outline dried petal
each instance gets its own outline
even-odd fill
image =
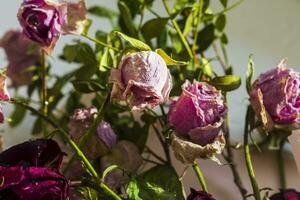
[[[143,109],[148,106],[153,107],[163,103],[168,100],[170,91],[172,87],[172,79],[169,71],[164,60],[163,60],[161,56],[154,52],[150,51],[143,51],[128,54],[122,58],[122,59],[117,70],[112,70],[110,80],[114,84],[112,94],[112,98],[117,98],[121,100],[126,100],[130,95],[132,98],[131,105],[133,110],[139,110]]]
[[[288,189],[284,190],[281,190],[280,193],[273,194],[270,198],[270,200],[300,200],[300,193],[295,190],[296,189]]]
[[[187,198],[187,200],[216,200],[212,195],[206,192],[202,191],[196,191],[195,189],[191,188],[191,193]]]
[[[178,137],[174,134],[172,134],[171,139],[171,145],[174,152],[175,157],[179,160],[184,163],[194,163],[194,161],[198,158],[208,158],[212,157],[216,154],[221,154],[225,146],[225,140],[222,134],[218,135],[214,140],[213,142],[204,146],[199,145],[180,138]]]
[[[171,105],[170,110],[168,114],[168,119],[170,123],[174,126],[175,130],[175,134],[197,144],[204,146],[214,141],[218,134],[220,130],[223,123],[223,119],[227,112],[227,108],[224,102],[224,98],[221,93],[212,86],[207,83],[194,81],[193,85],[187,80],[182,87],[183,91],[180,97],[175,101]]]
[[[269,126],[273,123],[284,124],[300,123],[300,73],[287,68],[286,67],[287,60],[283,59],[276,68],[268,71],[260,75],[253,85],[253,87],[250,96],[251,103],[253,108],[258,116],[262,117],[261,113],[265,108],[265,111],[269,117],[268,121],[264,124]]]
[[[12,81],[12,86],[15,87],[31,84],[33,73],[25,70],[34,65],[38,65],[40,62],[40,49],[35,47],[33,52],[32,50],[34,46],[34,43],[28,39],[19,31],[13,30],[9,30],[11,31],[7,31],[0,41],[0,46],[4,49],[8,62],[7,75]]]

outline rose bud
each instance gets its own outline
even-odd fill
[[[118,69],[111,70],[111,75],[110,80],[113,84],[112,98],[116,98],[122,100],[126,100],[130,97],[132,97],[130,104],[133,110],[143,109],[148,106],[153,107],[163,103],[168,100],[170,91],[172,87],[172,79],[169,71],[165,62],[161,56],[154,52],[150,51],[144,51],[140,52],[130,53],[123,57],[120,63]]]
[[[14,199],[25,200],[29,199],[34,200],[44,199],[47,200],[63,200],[67,198],[68,194],[68,182],[64,176],[59,173],[59,170],[61,165],[63,154],[55,141],[43,139],[38,139],[40,140],[30,141],[14,146],[0,154],[0,175],[3,179],[0,189],[0,199]]]
[[[188,195],[187,200],[216,200],[216,199],[212,197],[212,195],[203,191],[197,191],[191,188],[191,192],[189,196]]]
[[[116,165],[118,166],[126,172],[129,173],[135,173],[138,169],[142,163],[142,158],[137,147],[132,143],[128,141],[122,140],[124,141],[119,141],[115,147],[113,149],[111,153],[102,157],[100,161],[101,169],[103,171],[108,167],[112,165]],[[115,169],[115,170],[109,173],[105,178],[105,183],[110,186],[110,188],[116,190],[122,185],[127,183],[129,179],[128,178],[123,172],[123,171],[119,169]]]
[[[34,48],[33,53],[32,50],[35,44],[26,37],[19,31],[12,30],[5,33],[5,34],[0,41],[0,45],[4,50],[7,57],[8,62],[7,75],[12,81],[11,86],[13,87],[17,87],[30,84],[32,80],[33,73],[26,70],[30,67],[35,65],[39,65],[40,61],[40,53],[39,48]]]
[[[78,29],[83,32],[82,24],[84,24],[86,20],[86,10],[85,5],[83,0],[80,0],[76,3],[63,1],[58,3],[52,0],[24,0],[19,10],[18,14],[18,18],[20,23],[23,28],[24,34],[30,39],[40,44],[48,54],[51,52],[61,34],[77,33],[81,34]]]
[[[293,189],[288,189],[284,190],[280,190],[282,191],[279,193],[274,194],[268,199],[273,200],[300,200],[300,193]]]
[[[227,113],[227,108],[224,102],[224,98],[221,93],[214,87],[204,82],[199,82],[195,81],[192,85],[188,80],[182,85],[182,93],[180,97],[171,104],[168,116],[168,120],[175,130],[175,134],[173,134],[171,143],[175,154],[177,158],[184,162],[193,162],[198,157],[210,157],[215,153],[220,153],[224,147],[225,140],[221,134],[219,135],[225,117]]]
[[[83,149],[87,156],[92,159],[96,159],[108,153],[116,143],[117,137],[109,124],[105,122],[101,122],[98,126],[96,132],[92,136],[87,142],[87,143]],[[81,109],[76,109],[70,119],[69,126],[70,130],[70,134],[76,143],[79,143],[82,137],[89,129],[93,122],[94,116],[97,112],[97,108],[85,108]]]
[[[286,125],[296,123],[300,123],[300,73],[296,72],[291,69],[286,68],[287,60],[283,59],[275,69],[272,69],[260,75],[253,85],[250,95],[250,100],[253,108],[255,112],[263,121],[265,128],[268,130],[272,129],[274,124],[281,124]]]

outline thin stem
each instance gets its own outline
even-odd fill
[[[198,37],[199,32],[198,30],[202,20],[203,4],[204,0],[199,0],[199,10],[197,23],[194,35],[194,41],[192,46],[192,50],[194,51],[196,50]]]
[[[232,174],[234,178],[234,182],[237,187],[239,190],[243,199],[244,200],[246,200],[247,191],[244,186],[242,182],[239,174],[236,168],[236,164],[234,162],[234,155],[232,151],[232,147],[230,145],[231,143],[230,138],[229,119],[229,115],[227,115],[225,123],[224,128],[226,143],[226,149],[227,155],[226,157],[223,153],[224,160],[225,159],[229,165],[232,172]],[[225,100],[227,103],[227,96],[225,93]]]
[[[96,118],[89,129],[88,130],[82,137],[79,142],[78,147],[81,148],[86,145],[87,141],[91,138],[93,134],[95,134],[97,127],[102,120],[103,120],[103,116],[102,112],[104,107],[106,106],[109,101],[110,97],[110,94],[108,94],[105,101],[102,105],[99,110]],[[75,160],[76,156],[76,154],[73,154],[63,170],[63,173],[65,173],[69,170],[72,165],[72,164]]]
[[[97,44],[111,49],[117,52],[120,52],[120,50],[114,47],[99,40],[91,37],[87,35],[83,34],[81,36]]]
[[[253,189],[253,193],[256,200],[261,200],[261,198],[259,188],[256,180],[254,171],[251,159],[250,148],[250,147],[248,143],[248,136],[249,126],[250,112],[251,108],[252,107],[248,106],[245,123],[244,132],[244,150],[246,163],[249,177],[250,177],[251,184]]]
[[[280,148],[279,148],[277,156],[278,160],[278,164],[280,179],[280,183],[281,189],[286,189],[286,185],[287,185],[286,183],[285,168],[283,155],[284,151],[283,153],[283,149],[285,142],[285,140],[283,140],[280,145]]]
[[[157,165],[161,165],[162,164],[156,161],[151,160],[146,158],[143,158],[144,161]]]
[[[223,61],[220,55],[217,47],[215,43],[213,43],[212,46],[215,53],[216,57],[220,64],[223,69],[223,70],[226,74],[227,67],[225,63]]]
[[[47,116],[48,114],[48,107],[47,88],[47,81],[48,83],[47,76],[47,56],[46,52],[42,50],[41,61],[41,83],[42,81],[41,88],[41,103],[42,111],[43,115]],[[47,133],[47,124],[46,126],[43,122],[42,128],[43,126],[43,132],[45,136]]]
[[[29,105],[21,101],[12,98],[9,102],[20,106],[21,106],[29,110],[40,117],[42,119],[48,123],[56,129],[60,131],[61,135],[64,139],[72,148],[76,153],[77,155],[84,164],[87,169],[91,174],[97,181],[98,182],[101,189],[109,196],[116,200],[121,200],[121,198],[112,190],[104,183],[101,180],[98,174],[91,164],[80,149],[73,140],[69,137],[68,133],[57,124],[50,118]]]
[[[220,15],[225,13],[233,9],[241,4],[244,0],[240,0],[238,1],[232,5],[228,7],[222,11],[218,13],[214,14],[216,15]]]
[[[166,160],[165,160],[158,155],[154,152],[148,147],[146,147],[146,151],[147,151],[153,156],[160,161],[164,163],[166,163]]]
[[[203,190],[203,191],[208,192],[207,186],[205,180],[201,171],[197,163],[196,164],[196,160],[193,165],[192,165],[195,172],[197,176]]]
[[[152,126],[158,138],[159,139],[165,153],[165,154],[167,161],[168,164],[171,164],[171,160],[169,148],[168,144],[166,143],[160,133],[160,132],[154,124],[152,124]]]
[[[178,24],[175,19],[171,19],[171,21],[174,27],[177,32],[177,33],[186,49],[189,55],[190,59],[193,59],[194,57],[193,53],[190,47],[181,30],[180,29],[179,25]],[[168,0],[162,0],[166,11],[167,11],[168,15],[171,16],[171,10],[167,1]]]

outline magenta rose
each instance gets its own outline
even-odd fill
[[[4,36],[0,39],[0,46],[4,49],[8,62],[7,72],[7,76],[11,79],[11,87],[18,87],[23,85],[27,85],[31,83],[33,74],[32,72],[26,71],[29,67],[39,65],[40,61],[40,49],[38,48],[33,48],[33,42],[26,37],[19,31],[13,30],[9,30],[11,31],[6,32]],[[30,50],[34,49],[34,51]]]
[[[189,196],[188,195],[187,200],[216,200],[216,199],[212,197],[212,195],[203,191],[197,191],[191,188],[191,192]]]
[[[92,159],[96,159],[108,153],[113,147],[116,143],[117,137],[110,125],[106,122],[103,121],[98,125],[96,130],[83,149],[87,156]],[[76,109],[73,114],[70,118],[69,126],[70,130],[70,134],[76,143],[79,143],[82,137],[89,129],[92,124],[94,117],[97,113],[97,109],[92,107],[93,108],[88,108]]]
[[[40,44],[48,53],[52,50],[61,34],[71,34],[75,33],[80,35],[83,30],[83,27],[85,23],[86,19],[86,10],[85,5],[83,0],[78,0],[76,3],[72,2],[62,1],[58,3],[52,0],[24,0],[19,10],[18,17],[20,23],[23,29],[24,34],[29,38],[34,41]]]
[[[252,90],[250,94],[250,98],[252,106],[257,115],[261,116],[262,112],[264,111],[267,121],[267,126],[272,126],[273,123],[280,124],[286,124],[300,123],[300,73],[286,67],[287,60],[283,59],[276,68],[270,70],[260,75],[256,81],[254,82]]]
[[[39,199],[48,200],[65,200],[68,195],[68,182],[64,176],[59,173],[63,155],[57,143],[52,140],[40,139],[39,140],[31,141],[14,146],[0,154],[0,177],[3,177],[3,182],[0,188],[0,199],[5,199],[12,200],[16,199],[23,200],[41,200]]]
[[[116,98],[122,100],[128,100],[129,97],[132,97],[130,104],[133,109],[143,109],[148,106],[153,107],[163,103],[168,100],[170,91],[172,87],[172,79],[169,71],[165,62],[161,56],[154,52],[150,51],[142,51],[140,52],[130,53],[123,57],[120,63],[118,69],[111,70],[111,75],[110,80],[113,84],[112,98]]]
[[[281,190],[281,192],[279,193],[273,194],[270,198],[270,200],[300,200],[300,193],[293,189],[289,189],[285,190]]]
[[[168,115],[168,119],[172,126],[173,125],[175,130],[175,134],[180,137],[185,138],[194,143],[204,146],[213,142],[218,135],[221,129],[223,122],[223,120],[227,113],[227,108],[224,102],[224,98],[221,93],[221,91],[219,91],[213,86],[205,82],[194,81],[193,84],[186,80],[182,87],[182,93],[180,97],[171,104],[170,109]]]

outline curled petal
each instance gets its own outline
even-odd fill
[[[99,139],[102,140],[102,141],[109,150],[109,151],[112,150],[113,146],[117,143],[117,136],[111,127],[109,123],[102,121],[97,128],[97,134]]]
[[[4,151],[0,155],[0,166],[15,166],[20,165],[24,166],[45,167],[53,168],[58,170],[61,166],[62,160],[64,154],[56,142],[52,140],[44,139],[37,139],[39,140],[34,140],[20,144],[14,146]]]
[[[196,191],[196,190],[191,188],[191,192],[189,196],[188,195],[187,200],[216,200],[212,195],[206,192],[202,191]]]
[[[204,146],[199,145],[180,138],[178,137],[174,134],[172,134],[171,139],[171,145],[174,152],[175,157],[179,160],[184,163],[194,163],[194,161],[198,158],[207,158],[214,157],[215,154],[221,154],[225,146],[225,140],[222,134],[218,135],[214,140],[213,142]]]

